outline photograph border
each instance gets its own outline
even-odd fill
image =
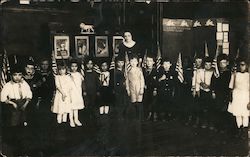
[[[108,36],[95,36],[95,57],[109,57],[109,51],[108,42],[109,44],[108,40]],[[107,53],[108,54],[103,55],[99,55],[97,54],[98,50],[98,47],[97,42],[99,39],[103,39],[107,41],[106,42],[105,44],[107,45],[107,51],[106,49]]]
[[[115,35],[117,36],[113,36],[112,41],[112,45],[113,51],[112,51],[114,55],[119,55],[117,54],[116,54],[115,49],[115,45],[116,47],[115,42],[117,40],[121,40],[121,38],[124,42],[124,40],[123,36],[121,36]]]
[[[78,35],[74,37],[75,47],[75,51],[76,57],[80,58],[86,56],[84,55],[79,55],[77,47],[77,40],[81,39],[85,39],[87,41],[86,44],[86,52],[87,50],[86,55],[89,56],[90,52],[90,51],[89,47],[90,49],[89,36]]]
[[[53,39],[54,44],[53,42],[54,46],[54,51],[53,49],[55,58],[56,59],[68,59],[70,56],[70,39],[68,35],[54,35],[53,37],[54,41]],[[57,46],[56,41],[61,39],[64,39],[68,41],[65,41],[69,43],[67,44],[66,45],[66,50],[68,50],[67,56],[63,56],[64,57],[62,58],[62,56],[59,56],[57,54],[57,48],[56,50]]]

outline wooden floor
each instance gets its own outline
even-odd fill
[[[85,120],[88,118],[81,117],[84,124],[82,127],[70,128],[68,123],[59,125],[54,122],[50,124],[47,128],[29,128],[29,152],[30,156],[126,156],[137,155],[148,156],[207,156],[217,156],[221,155],[226,156],[246,156],[248,153],[248,143],[247,139],[243,140],[239,138],[234,138],[231,134],[212,131],[208,129],[196,128],[184,125],[181,120],[177,119],[167,122],[157,122],[147,121],[141,123],[135,120],[119,120],[110,114],[109,116],[101,116],[97,121],[91,120]],[[7,140],[2,142],[2,148],[4,154],[11,155],[15,147]],[[40,136],[41,132],[45,134],[41,138]]]

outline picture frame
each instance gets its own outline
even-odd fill
[[[77,57],[80,58],[84,56],[89,56],[89,37],[87,36],[75,36],[75,52]]]
[[[58,59],[68,59],[70,55],[70,43],[69,36],[65,35],[55,35],[54,38],[54,48],[55,58]]]
[[[113,54],[116,56],[118,56],[119,52],[119,46],[124,40],[125,39],[121,36],[113,36],[113,43],[112,41],[113,49]]]
[[[109,57],[108,41],[108,37],[106,36],[96,36],[95,39],[95,57]]]

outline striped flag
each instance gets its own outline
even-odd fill
[[[10,73],[10,66],[7,54],[7,52],[8,51],[4,50],[4,61],[7,71],[6,70],[7,75],[6,78]]]
[[[182,66],[181,54],[180,52],[176,63],[176,69],[175,69],[178,75],[178,78],[181,83],[185,82],[184,81],[183,69]]]
[[[7,52],[5,51],[2,57],[2,66],[0,80],[0,91],[2,90],[3,86],[7,83],[8,79],[8,75],[10,74],[10,69],[9,62],[7,54]]]
[[[131,69],[132,68],[130,63],[129,60],[128,54],[129,53],[125,52],[125,77],[127,77],[128,73]]]
[[[143,58],[142,67],[145,68],[146,68],[146,64],[147,56],[147,48],[146,50]]]
[[[6,78],[6,74],[5,73],[3,68],[1,71],[0,85],[0,92],[5,84],[6,84],[7,80],[4,78]]]
[[[58,73],[57,65],[55,57],[54,52],[52,52],[52,59],[51,57],[52,63],[52,70],[54,75],[57,75]]]
[[[159,69],[161,65],[161,60],[162,60],[160,48],[159,43],[158,41],[157,46],[157,51],[156,64],[156,68]]]
[[[220,51],[218,44],[216,48],[216,53],[214,58],[217,60],[217,58],[220,53],[219,51]]]
[[[114,70],[115,68],[115,56],[113,56],[110,64],[109,70]]]
[[[234,66],[232,67],[232,71],[236,72],[237,70],[237,61],[239,58],[240,51],[238,47],[237,51],[234,61]]]
[[[206,40],[205,43],[205,57],[209,57],[208,46]]]
[[[214,75],[215,73],[215,77],[218,78],[219,76],[219,72],[217,62],[217,57],[219,54],[219,48],[217,44],[216,52],[215,56],[213,60],[212,66],[215,70]]]
[[[98,65],[96,63],[93,68],[93,69],[96,73],[101,74],[101,71]]]
[[[80,73],[81,73],[84,78],[85,76],[85,71],[84,62],[84,58],[83,56],[81,62]]]

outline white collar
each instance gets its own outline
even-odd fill
[[[136,42],[132,40],[131,42],[126,42],[124,41],[123,43],[126,47],[130,48],[134,46],[136,43]]]

